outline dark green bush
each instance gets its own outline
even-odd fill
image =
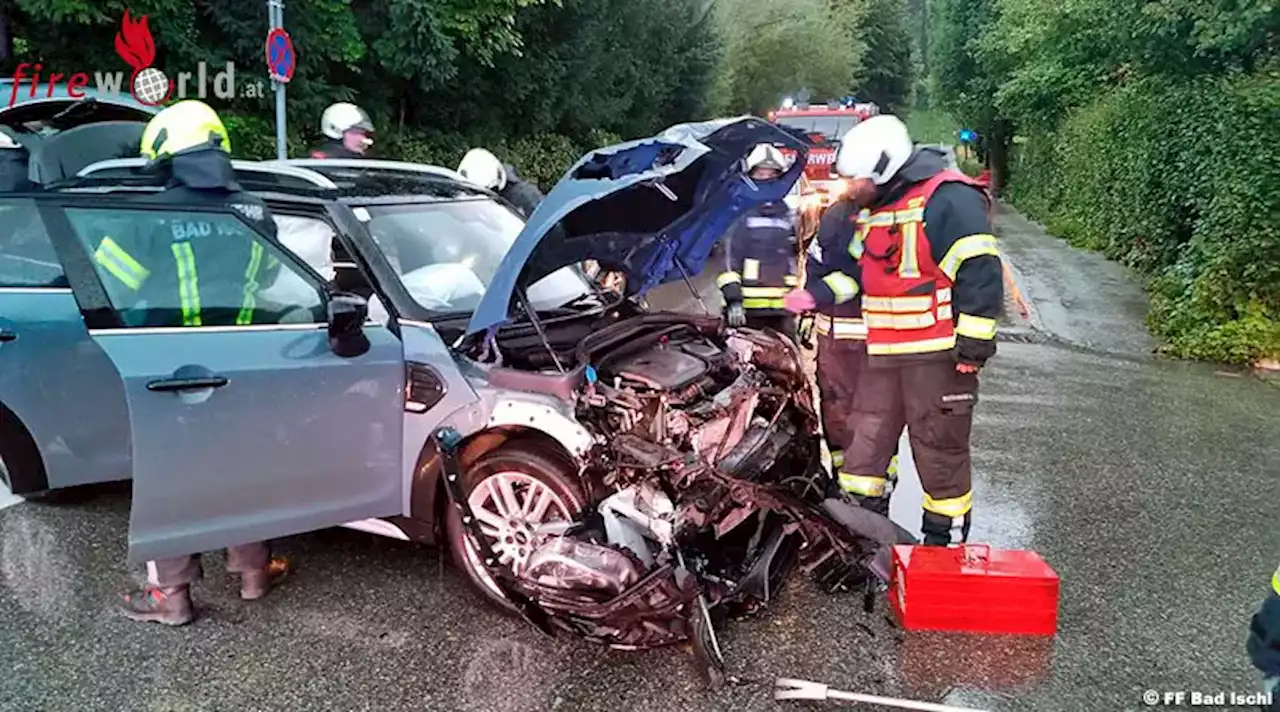
[[[539,185],[544,191],[550,189],[573,163],[590,150],[620,142],[622,138],[608,132],[594,129],[581,141],[559,134],[546,133],[507,139],[455,133],[408,129],[378,132],[373,151],[373,157],[451,167],[455,167],[469,148],[486,147],[502,160],[514,166],[521,176]],[[238,158],[262,160],[276,158],[275,130],[273,121],[260,116],[226,113],[223,118],[231,138],[233,153]],[[316,141],[304,140],[296,129],[290,128],[288,139],[288,154],[293,157],[307,156]]]
[[[1018,152],[1009,195],[1014,203],[1078,246],[1097,249],[1151,278],[1152,307],[1149,322],[1167,352],[1182,357],[1239,362],[1280,354],[1280,144],[1280,75],[1267,72],[1176,82],[1165,79],[1136,80],[1115,89],[1069,115],[1058,131],[1033,133]]]

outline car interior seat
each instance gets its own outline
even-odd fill
[[[42,141],[32,154],[29,169],[30,179],[41,186],[76,176],[80,170],[96,162],[116,158],[136,157],[140,154],[138,149],[145,126],[145,122],[120,120],[86,124],[65,130]]]

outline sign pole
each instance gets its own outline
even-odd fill
[[[283,160],[287,159],[286,120],[286,82],[273,79],[273,86],[275,93],[275,107],[277,155],[278,159]],[[271,30],[283,28],[283,13],[284,5],[283,0],[268,0],[269,22]]]

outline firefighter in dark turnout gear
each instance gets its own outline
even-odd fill
[[[518,209],[526,219],[530,217],[545,197],[536,185],[522,178],[511,164],[504,164],[495,155],[483,148],[475,148],[468,151],[459,164],[458,171],[465,179],[495,192]]]
[[[1246,646],[1252,662],[1263,676],[1263,691],[1271,694],[1270,703],[1262,705],[1262,709],[1267,712],[1280,712],[1280,567],[1271,578],[1271,590],[1261,607],[1251,620],[1250,631]]]
[[[850,198],[867,209],[856,219],[860,235],[848,247],[861,266],[862,310],[867,329],[868,375],[860,381],[851,420],[852,442],[845,450],[844,472],[867,483],[884,481],[902,429],[906,425],[924,492],[922,528],[925,544],[942,545],[967,541],[972,515],[970,432],[978,391],[978,372],[995,353],[996,320],[1003,306],[1002,264],[991,227],[985,194],[972,178],[947,168],[944,155],[933,149],[915,148],[904,124],[894,116],[880,115],[861,123],[844,136],[835,169],[851,181]]]
[[[887,486],[897,479],[897,454],[891,461],[887,472],[889,483],[882,479],[868,479],[846,471],[844,467],[844,448],[852,441],[853,433],[849,426],[859,382],[865,374],[867,361],[866,341],[867,329],[861,313],[859,265],[849,251],[850,243],[857,238],[856,221],[859,211],[851,201],[839,200],[826,210],[807,255],[804,290],[813,298],[803,309],[814,310],[814,331],[817,336],[817,379],[820,392],[823,427],[837,481],[842,491],[858,500],[863,507],[888,515],[889,493]],[[796,298],[788,295],[788,303]]]
[[[321,118],[321,131],[327,141],[311,153],[312,158],[327,158],[338,159],[363,158],[373,143],[374,126],[367,113],[355,104],[340,102],[327,107]]]
[[[147,309],[131,310],[145,315],[146,322],[132,326],[227,326],[252,324],[258,310],[257,287],[272,284],[279,267],[278,260],[266,253],[259,242],[247,240],[217,240],[220,234],[250,229],[228,221],[169,220],[163,229],[144,233],[103,235],[92,257],[104,276],[108,291],[118,303],[147,304]],[[262,199],[243,191],[234,179],[225,129],[214,110],[195,100],[176,103],[153,118],[142,136],[141,155],[154,161],[153,168],[168,177],[165,191],[136,198],[137,202],[231,207],[261,234],[275,236],[276,226]]]
[[[191,100],[172,105],[155,116],[143,131],[140,153],[171,177],[164,192],[137,201],[190,205],[228,206],[253,227],[219,221],[220,230],[209,222],[196,219],[170,222],[162,234],[102,237],[92,258],[112,294],[136,293],[149,302],[145,312],[157,314],[154,326],[224,326],[253,324],[259,308],[256,297],[260,287],[271,285],[280,264],[255,240],[227,239],[229,230],[252,230],[275,237],[275,222],[263,201],[241,190],[234,180],[226,130],[216,112],[202,102]],[[198,554],[148,562],[148,588],[123,595],[120,611],[133,620],[183,625],[195,617],[188,587],[202,574]],[[241,596],[248,601],[261,597],[289,571],[286,560],[270,557],[266,544],[259,542],[228,548],[227,569],[241,576]],[[202,309],[202,296],[206,304],[235,304],[234,309]],[[180,306],[166,309],[160,305],[176,304]]]
[[[725,269],[716,280],[725,300],[726,320],[730,326],[745,326],[774,329],[794,338],[794,321],[785,308],[783,297],[797,284],[795,231],[790,211],[783,201],[764,204],[749,212],[738,222],[724,242]],[[777,148],[762,143],[747,157],[747,167],[752,180],[765,181],[777,179],[786,169],[786,160]]]

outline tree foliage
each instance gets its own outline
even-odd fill
[[[287,91],[291,152],[300,152],[314,139],[320,113],[333,101],[354,101],[366,109],[380,128],[375,150],[386,155],[428,157],[441,162],[456,161],[469,145],[487,144],[541,180],[550,181],[583,151],[619,135],[642,136],[676,122],[705,118],[708,91],[720,59],[719,34],[704,0],[289,0],[284,19],[298,52],[298,67]],[[266,80],[263,47],[267,26],[266,4],[260,0],[0,0],[0,20],[17,49],[4,57],[7,71],[20,62],[41,63],[47,72],[130,71],[115,51],[114,38],[127,8],[135,19],[146,15],[157,49],[156,65],[172,78],[206,63],[212,74],[234,61],[237,85]],[[265,156],[274,153],[273,95],[218,100],[239,152]]]
[[[1152,277],[1151,325],[1171,354],[1243,362],[1280,352],[1280,234],[1270,216],[1280,214],[1280,61],[1275,27],[1280,27],[1280,6],[1267,0],[931,0],[929,69],[940,101],[960,119],[991,135],[1015,125],[1021,138],[1009,195],[1017,204],[1077,244],[1096,248]]]
[[[722,113],[760,113],[776,106],[786,96],[806,91],[816,100],[847,95],[852,90],[859,70],[862,46],[845,32],[847,26],[824,0],[721,0],[717,4],[717,19],[725,41],[725,56],[715,85],[714,104]]]
[[[907,0],[831,0],[830,6],[849,43],[856,41],[855,47],[859,53],[855,76],[855,92],[860,99],[877,103],[887,112],[899,112],[907,107],[914,79],[913,46],[917,43],[908,28],[909,16]]]

